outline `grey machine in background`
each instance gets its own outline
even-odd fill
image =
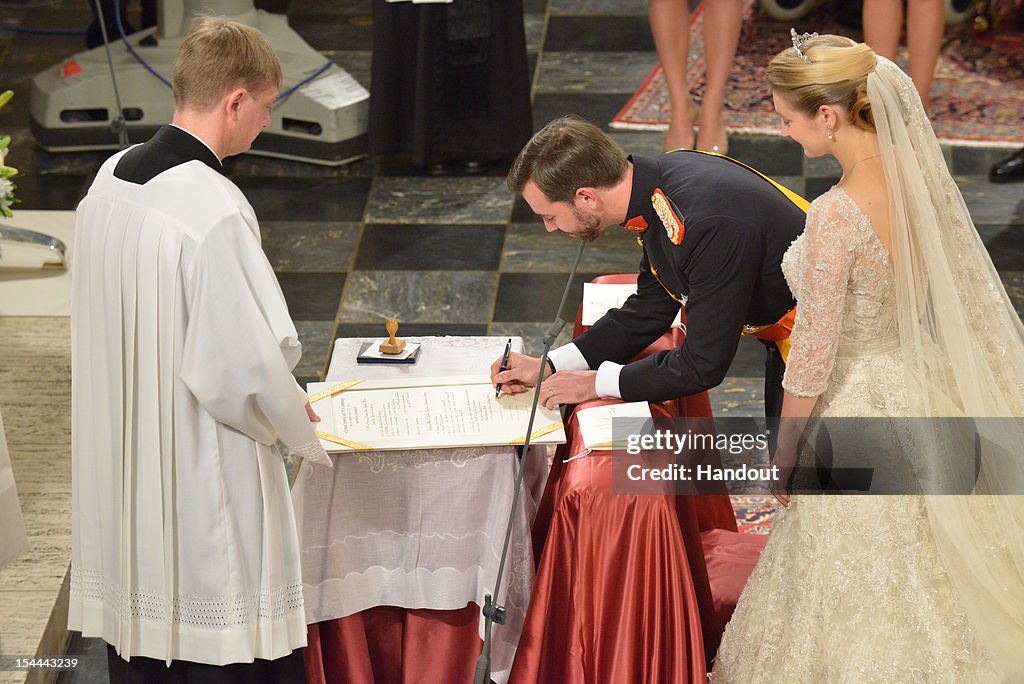
[[[334,166],[349,162],[366,155],[369,102],[369,92],[342,69],[312,48],[288,25],[286,16],[255,10],[252,0],[165,0],[160,3],[158,26],[127,36],[109,35],[110,63],[105,45],[79,53],[34,76],[30,107],[30,128],[39,145],[52,152],[111,149],[120,147],[118,127],[124,125],[132,142],[144,141],[173,118],[173,100],[169,83],[173,60],[193,17],[213,11],[259,29],[277,52],[283,68],[282,94],[272,110],[270,126],[257,138],[250,153]],[[117,99],[111,70],[116,74]],[[118,99],[124,116],[118,113]]]

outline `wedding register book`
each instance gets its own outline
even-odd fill
[[[322,421],[317,424],[317,432],[325,449],[330,452],[374,450],[399,450],[523,444],[525,438],[533,399],[533,390],[521,394],[494,396],[494,388],[487,375],[475,376],[432,378],[410,378],[318,383],[309,383],[310,402]],[[538,407],[530,443],[564,443],[566,439],[560,413]]]

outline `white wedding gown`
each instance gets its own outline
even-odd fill
[[[962,609],[941,563],[922,496],[794,496],[788,509],[780,509],[765,548],[725,632],[712,674],[714,684],[873,682],[999,682]],[[793,243],[783,259],[783,270],[799,304],[785,388],[799,396],[819,396],[814,412],[822,416],[908,416],[906,377],[899,352],[894,278],[888,255],[868,219],[843,189],[837,186],[814,201],[809,212],[807,231]]]

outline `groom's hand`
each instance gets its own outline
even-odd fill
[[[547,409],[554,410],[561,404],[577,404],[590,400],[599,398],[596,388],[597,371],[579,371],[567,370],[557,372],[543,381],[540,390],[540,402]]]
[[[498,358],[490,366],[490,378],[493,385],[501,384],[501,392],[505,394],[518,394],[526,391],[536,383],[540,370],[540,358],[510,352],[508,359],[508,363],[503,371],[501,364],[503,358]],[[550,376],[550,371],[545,368],[545,377]]]

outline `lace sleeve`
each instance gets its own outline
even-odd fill
[[[843,215],[838,204],[823,196],[811,206],[807,216],[805,235],[797,263],[797,311],[791,338],[791,346],[783,386],[790,394],[803,397],[820,396],[827,387],[834,363],[842,326],[844,305],[851,271],[858,242],[850,217]]]

